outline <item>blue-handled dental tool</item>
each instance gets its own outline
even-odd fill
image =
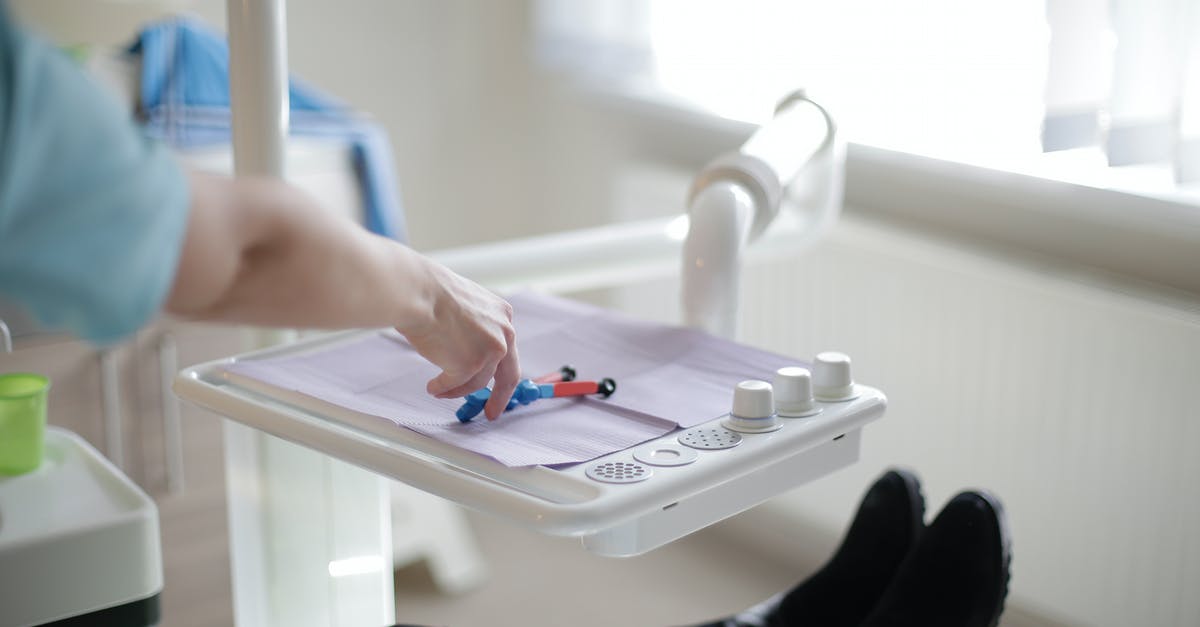
[[[564,366],[559,372],[543,376],[535,380],[526,378],[519,381],[504,411],[509,411],[520,405],[527,405],[542,398],[574,396],[598,393],[606,397],[615,391],[616,385],[613,380],[607,378],[600,381],[572,381],[576,372],[568,366]],[[485,387],[464,397],[464,403],[456,412],[456,416],[460,422],[465,423],[470,421],[482,411],[491,394],[491,390]]]

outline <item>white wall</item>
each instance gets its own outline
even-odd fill
[[[967,488],[987,488],[1000,496],[1008,510],[1015,548],[1006,625],[1195,625],[1200,614],[1200,547],[1194,535],[1200,521],[1199,457],[1194,452],[1200,425],[1194,390],[1200,378],[1200,308],[1194,299],[1059,266],[1004,256],[858,217],[851,211],[824,244],[791,259],[760,265],[746,275],[742,302],[742,341],[803,358],[824,350],[845,350],[855,361],[858,378],[888,393],[888,415],[865,429],[862,460],[850,468],[785,494],[762,508],[756,533],[764,550],[823,562],[846,526],[864,490],[887,466],[899,465],[916,471],[924,481],[929,521],[953,494]],[[657,281],[624,289],[618,294],[624,310],[669,321],[678,319],[677,281]]]

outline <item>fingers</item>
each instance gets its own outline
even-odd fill
[[[423,325],[397,328],[420,354],[442,371],[427,383],[426,392],[438,398],[462,397],[485,387],[495,377],[495,383],[484,413],[492,420],[503,411],[517,386],[520,371],[516,349],[511,305],[485,289],[434,264],[435,288],[434,315]]]
[[[464,375],[458,374],[452,374],[449,370],[444,370],[427,383],[426,390],[430,395],[441,398],[444,398],[448,396],[447,392],[458,388],[462,386],[464,382]]]
[[[464,396],[486,386],[492,378],[495,367],[495,361],[478,371],[468,379],[456,385],[452,383],[453,387],[434,395],[440,398],[452,398]],[[430,382],[430,386],[447,374],[444,372]]]
[[[440,398],[444,391],[450,387],[457,385],[454,378],[450,374],[443,370],[441,373],[427,383],[426,390],[428,394]]]
[[[495,371],[493,391],[484,409],[485,416],[490,420],[496,419],[505,409],[515,389],[520,377],[519,359],[517,354],[516,345],[512,345],[506,355],[501,359]]]

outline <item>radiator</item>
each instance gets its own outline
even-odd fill
[[[759,509],[785,528],[823,530],[816,556],[831,548],[846,527],[863,491],[887,466],[899,465],[915,470],[924,480],[930,519],[954,493],[967,487],[986,487],[1000,496],[1009,511],[1015,550],[1008,616],[1003,624],[1108,625],[1200,625],[1200,437],[1200,318],[1195,301],[1033,260],[932,239],[849,215],[826,242],[789,259],[748,266],[743,278],[741,340],[802,358],[824,350],[841,350],[853,357],[857,378],[884,390],[891,400],[887,417],[866,429],[862,461],[851,468],[785,495]],[[679,321],[677,282],[661,281],[622,288],[606,298],[627,311],[665,321]]]

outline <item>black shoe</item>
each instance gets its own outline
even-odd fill
[[[865,495],[854,520],[836,553],[822,569],[782,597],[764,622],[771,627],[788,627],[794,625],[819,625],[825,627],[857,627],[874,607],[893,579],[896,572],[917,542],[923,530],[924,502],[917,477],[908,471],[892,469],[875,482]]]
[[[926,530],[912,554],[897,573],[895,579],[863,627],[900,627],[904,626],[939,627],[996,627],[1003,609],[1010,575],[1011,542],[1003,509],[998,499],[988,493],[964,492],[954,497]]]

